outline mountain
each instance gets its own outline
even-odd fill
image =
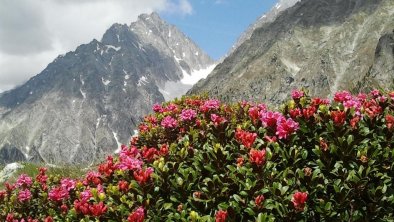
[[[394,26],[394,1],[390,0],[302,0],[293,6],[281,12],[273,21],[269,21],[256,28],[250,38],[245,41],[229,56],[222,63],[218,64],[212,73],[205,79],[198,82],[188,93],[208,92],[211,96],[230,101],[245,99],[257,100],[272,104],[277,104],[286,99],[292,89],[304,87],[310,90],[311,94],[317,96],[332,96],[333,92],[343,89],[359,91],[367,78],[376,79],[381,86],[387,86],[388,82],[392,83],[394,78],[393,67],[392,34]],[[218,82],[222,83],[219,87]]]
[[[202,75],[207,75],[204,71],[213,65],[212,59],[187,37],[175,27],[164,22],[156,13],[140,15],[138,20],[130,25],[113,24],[104,34],[101,41],[94,40],[89,43],[80,46],[74,51],[59,56],[40,73],[21,86],[0,95],[0,162],[12,162],[20,160],[42,161],[55,164],[66,163],[90,164],[115,150],[122,143],[127,144],[142,116],[150,112],[154,103],[162,102],[167,98],[181,95],[191,87],[192,80],[196,81]],[[165,91],[169,84],[180,90]]]

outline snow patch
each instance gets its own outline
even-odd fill
[[[97,129],[100,123],[101,119],[101,117],[99,117],[98,119],[97,117],[96,124],[96,129]]]
[[[183,84],[192,85],[196,83],[201,79],[206,78],[213,70],[216,66],[216,63],[205,68],[198,70],[193,70],[190,74],[188,73],[184,70],[182,70],[183,74],[183,79],[182,77],[181,81]]]
[[[150,82],[146,80],[148,79],[144,76],[142,76],[138,81],[137,85],[140,86],[143,84],[143,85],[147,85],[145,84]]]
[[[118,42],[120,42],[120,38],[118,34],[116,35],[117,37]]]
[[[106,80],[103,78],[102,77],[102,81],[105,86],[107,86],[111,81],[110,80]]]
[[[119,141],[117,136],[117,132],[116,134],[113,130],[112,132],[114,137],[117,143],[118,148],[115,150],[115,153],[119,153],[121,150],[121,145],[122,145]]]
[[[11,163],[6,165],[0,172],[0,183],[2,183],[8,180],[18,169],[23,168],[23,165],[19,164],[21,163]]]
[[[168,37],[171,38],[171,30],[169,30]]]
[[[108,51],[108,49],[115,49],[113,50],[118,51],[122,48],[119,46],[120,47],[116,47],[112,45],[106,45],[107,49],[106,50],[106,54]]]
[[[124,78],[126,80],[128,80],[130,77],[130,75],[125,75]]]
[[[195,52],[195,55],[198,56],[199,54],[199,52]]]
[[[127,86],[127,81],[124,81],[124,86]]]
[[[80,91],[84,99],[86,98],[86,93],[81,90],[83,89],[80,89]]]
[[[286,66],[287,71],[291,73],[294,76],[296,76],[298,72],[299,72],[301,68],[297,66],[298,65],[293,62],[283,58],[281,59],[282,63]]]

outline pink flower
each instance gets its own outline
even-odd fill
[[[216,212],[215,217],[215,222],[225,222],[228,214],[227,211],[220,210]]]
[[[183,121],[187,120],[191,120],[195,118],[197,115],[196,111],[195,111],[191,109],[186,109],[182,110],[182,112],[180,116]]]
[[[292,118],[287,119],[287,120],[283,118],[280,122],[279,120],[276,130],[276,135],[277,135],[279,139],[286,139],[286,138],[297,130],[299,129],[299,124],[291,119]]]
[[[305,206],[306,200],[307,202],[308,194],[305,192],[296,192],[293,196],[291,201],[292,201],[293,204],[295,209],[298,211],[303,211]]]
[[[166,116],[161,122],[161,126],[163,126],[165,128],[173,128],[177,127],[177,121],[173,118],[170,116]]]
[[[266,149],[260,150],[251,149],[249,153],[249,158],[251,163],[254,163],[259,166],[265,163]]]
[[[61,187],[56,187],[51,190],[50,190],[48,195],[49,199],[56,202],[60,202],[69,198],[69,194],[67,190]]]
[[[380,95],[380,91],[377,89],[375,89],[371,91],[370,94],[375,97],[381,96]]]
[[[177,112],[178,110],[177,104],[176,106],[174,103],[170,103],[165,109],[166,111]]]
[[[228,121],[223,117],[220,116],[216,114],[211,114],[211,120],[214,124],[216,128],[217,126],[226,122]]]
[[[162,113],[164,109],[163,108],[161,105],[156,103],[157,104],[154,104],[152,109],[153,109],[154,112],[158,113]]]
[[[23,186],[30,187],[32,184],[32,178],[30,177],[26,174],[21,174],[18,178],[16,183],[17,187],[21,187]]]
[[[75,188],[76,182],[75,180],[69,178],[65,178],[61,180],[61,187],[66,190],[69,191],[73,190]]]
[[[349,100],[352,99],[352,95],[347,91],[340,91],[336,93],[335,92],[334,99],[337,102],[344,102]]]
[[[94,197],[93,196],[90,190],[91,189],[87,189],[85,190],[80,193],[80,197],[82,201],[82,202],[86,202],[90,200],[90,198]]]
[[[18,201],[23,203],[24,202],[28,201],[30,200],[32,196],[30,190],[26,189],[19,191],[18,196]]]
[[[133,157],[132,157],[125,155],[120,155],[119,159],[119,163],[117,165],[116,163],[116,168],[122,170],[136,170],[141,169],[141,167],[143,163],[142,161]]]
[[[300,90],[293,90],[291,93],[292,98],[295,100],[297,100],[304,96],[304,92]]]
[[[206,112],[211,110],[215,110],[219,108],[220,106],[220,101],[218,100],[208,100],[204,102],[204,103],[200,108],[200,109],[202,112]]]
[[[267,111],[269,112],[260,112],[260,118],[262,122],[265,127],[274,127],[276,126],[278,121],[280,121],[285,118],[284,117],[281,113],[277,112]]]
[[[144,216],[145,216],[144,212],[144,208],[142,207],[138,207],[140,208],[137,208],[134,212],[130,214],[128,218],[128,222],[143,222],[144,220]]]

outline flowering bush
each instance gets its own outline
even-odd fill
[[[153,107],[154,113],[145,117],[139,128],[139,136],[131,138],[130,144],[122,147],[118,156],[110,156],[93,171],[78,179],[63,178],[48,175],[43,167],[34,178],[21,174],[15,184],[5,184],[5,190],[0,190],[0,221],[121,221],[138,222],[146,220],[153,221],[278,221],[385,221],[394,219],[393,158],[394,106],[393,93],[385,94],[377,90],[356,96],[344,91],[336,93],[332,102],[326,99],[308,97],[305,91],[297,90],[292,93],[292,99],[281,107],[280,111],[269,111],[265,105],[245,102],[230,105],[198,96],[185,98]]]

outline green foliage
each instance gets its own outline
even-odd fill
[[[393,93],[385,95],[376,90],[367,95],[353,96],[346,92],[337,92],[332,103],[319,98],[311,98],[296,90],[292,95],[293,99],[281,107],[281,113],[268,111],[264,105],[243,102],[229,105],[202,97],[187,97],[154,107],[155,113],[146,117],[139,127],[139,136],[131,139],[130,146],[124,146],[119,156],[111,157],[98,167],[99,175],[90,173],[84,178],[76,182],[76,187],[59,203],[47,198],[50,190],[59,185],[60,178],[49,176],[48,190],[41,190],[37,180],[31,188],[34,197],[25,203],[18,202],[17,192],[21,187],[7,193],[0,204],[5,210],[0,212],[0,220],[11,214],[18,218],[30,216],[42,219],[48,216],[62,221],[140,221],[144,219],[151,221],[326,221],[394,221],[393,157],[394,108]],[[93,209],[101,203],[106,207],[97,214]],[[82,210],[78,202],[83,202],[89,207],[87,211]],[[84,202],[82,193],[90,193],[91,197]],[[67,206],[68,212],[63,212],[58,208],[62,204]]]

